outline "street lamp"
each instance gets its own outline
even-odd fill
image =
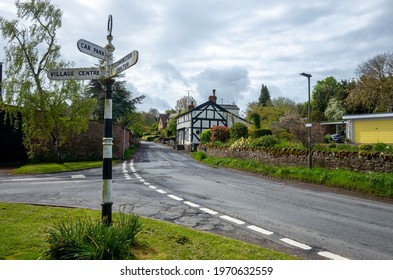
[[[312,76],[313,75],[309,74],[303,72],[299,74],[301,75],[308,78],[308,111],[307,122],[306,126],[308,129],[308,166],[311,170],[312,166],[312,159],[311,132],[311,128],[312,126],[310,118],[310,79]]]

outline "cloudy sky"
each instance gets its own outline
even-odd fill
[[[212,89],[216,89],[219,103],[235,103],[244,111],[248,103],[257,101],[262,83],[268,86],[272,98],[287,97],[296,102],[307,102],[307,78],[298,74],[304,72],[312,74],[311,85],[329,76],[334,76],[338,81],[355,77],[355,70],[358,65],[376,54],[393,51],[393,1],[389,0],[305,0],[301,1],[285,0],[148,0],[141,1],[121,0],[109,1],[105,0],[52,0],[63,12],[63,22],[58,34],[63,60],[75,61],[75,67],[89,67],[97,63],[97,59],[78,51],[76,42],[81,38],[104,47],[106,42],[108,15],[113,15],[113,44],[116,48],[114,55],[116,60],[135,50],[139,50],[139,60],[137,64],[125,71],[128,89],[136,96],[143,94],[146,98],[138,110],[146,111],[153,107],[162,112],[167,109],[174,108],[177,100],[189,93],[200,104],[206,101]],[[14,0],[2,0],[0,4],[0,15],[8,19],[16,18]],[[4,60],[3,43],[2,39],[0,61]]]

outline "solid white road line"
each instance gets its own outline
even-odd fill
[[[318,255],[334,260],[349,260],[349,259],[332,253],[325,251],[321,251],[323,252],[318,252]]]
[[[220,218],[230,221],[239,225],[245,224],[246,223],[242,221],[231,217],[226,215],[222,215],[224,216],[220,216]]]
[[[280,240],[288,244],[305,250],[308,250],[313,249],[311,247],[307,245],[293,240],[288,238],[284,238],[280,239]]]
[[[169,195],[167,196],[175,200],[179,201],[183,201],[183,199],[177,196],[173,195]]]
[[[266,230],[262,228],[258,227],[254,225],[251,225],[246,227],[254,231],[261,233],[265,235],[272,235],[273,233],[273,232]]]
[[[200,208],[200,210],[209,214],[214,215],[218,214],[218,212],[212,210],[207,208]]]

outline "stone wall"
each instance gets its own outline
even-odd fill
[[[369,153],[359,152],[351,153],[347,152],[331,153],[313,151],[312,158],[314,167],[322,167],[332,169],[340,168],[358,171],[393,172],[393,155],[378,153]],[[220,157],[226,157],[255,160],[264,164],[282,166],[308,166],[308,150],[279,149],[270,148],[262,149],[252,148],[230,149],[226,147],[222,147],[206,146],[206,155]]]

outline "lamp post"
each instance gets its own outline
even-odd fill
[[[311,111],[310,104],[310,79],[312,76],[313,75],[302,72],[304,73],[300,73],[300,75],[301,75],[308,78],[308,111],[307,122],[306,126],[308,129],[308,166],[311,170],[312,166],[312,154],[311,135],[311,128],[312,126],[310,116],[310,109]]]

